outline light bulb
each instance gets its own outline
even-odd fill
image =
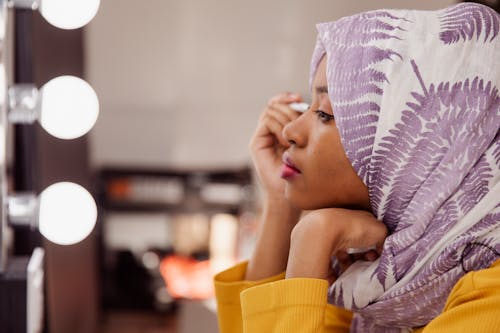
[[[70,182],[59,182],[48,187],[40,194],[39,219],[39,230],[45,238],[55,243],[62,245],[71,245],[79,242],[88,236],[95,226],[97,218],[97,207],[93,198],[87,190],[81,186]]]
[[[100,4],[100,0],[42,0],[40,6],[39,10],[41,14],[48,22],[57,27],[63,29],[75,29],[83,26],[93,19],[97,12]]]
[[[93,126],[97,119],[99,111],[99,103],[98,98],[94,90],[88,83],[81,79],[73,76],[61,76],[47,82],[41,89],[41,104],[39,120],[43,128],[53,136],[63,139],[73,139],[81,136],[88,132]]]

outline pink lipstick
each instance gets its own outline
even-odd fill
[[[285,179],[289,179],[301,173],[301,171],[294,165],[292,161],[288,156],[287,154],[284,154],[282,159],[283,163],[281,171],[281,178]]]

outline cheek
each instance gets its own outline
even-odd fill
[[[345,155],[342,146],[334,143],[324,147],[324,149],[317,150],[315,153],[317,158],[314,159],[315,163],[311,165],[312,169],[309,175],[310,184],[322,191],[338,191],[340,185],[345,183],[345,179],[351,166]]]
[[[331,128],[321,127],[312,128],[313,135],[309,136],[308,144],[304,151],[303,160],[307,161],[303,167],[303,176],[288,184],[287,184],[285,196],[295,204],[303,209],[315,209],[333,206],[340,202],[344,192],[349,185],[349,176],[348,172],[351,167],[349,162],[346,157],[338,136]]]
[[[338,184],[341,176],[341,170],[339,170],[338,165],[334,159],[330,159],[324,162],[319,165],[315,168],[315,172],[311,175],[314,179],[310,179],[310,184],[315,188],[317,192],[322,193],[324,196],[331,191],[335,191]]]
[[[345,164],[344,160],[346,156],[340,143],[336,141],[336,137],[332,135],[320,137],[316,145],[313,145],[314,149],[311,149],[310,155],[311,157],[311,166],[314,170],[312,176],[316,178],[320,181],[324,181],[337,176]]]

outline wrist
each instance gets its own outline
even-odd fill
[[[263,215],[267,217],[265,220],[278,220],[284,222],[292,227],[296,225],[299,220],[301,216],[302,211],[298,208],[293,205],[287,200],[285,198],[281,197],[265,196],[263,203]]]
[[[260,228],[259,234],[253,254],[249,262],[245,278],[249,280],[257,280],[275,275],[285,270],[290,246],[290,235],[300,216],[300,210],[292,206],[286,201],[279,198],[273,198],[266,196],[263,202],[263,210],[261,218],[262,224]]]
[[[303,225],[307,226],[308,232],[314,233],[308,237],[317,238],[326,252],[332,254],[343,248],[349,236],[347,229],[351,224],[341,223],[346,220],[346,217],[342,215],[343,210],[335,208],[329,208],[314,211],[307,215]]]

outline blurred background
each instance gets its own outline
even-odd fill
[[[72,181],[86,188],[95,199],[98,211],[97,223],[90,235],[78,244],[63,246],[48,240],[30,226],[9,227],[0,235],[8,245],[7,266],[1,275],[0,332],[108,333],[115,332],[217,332],[212,283],[212,274],[249,257],[255,240],[259,213],[259,190],[252,171],[248,143],[263,107],[273,94],[284,91],[299,92],[308,99],[309,62],[316,36],[315,23],[332,20],[366,10],[388,8],[438,9],[453,4],[455,0],[364,0],[270,1],[188,0],[176,1],[154,0],[102,0],[96,16],[84,28],[65,31],[52,26],[36,11],[10,8],[4,56],[10,85],[17,83],[34,83],[38,88],[58,75],[72,75],[85,79],[98,94],[100,110],[96,124],[88,134],[73,140],[61,140],[50,135],[39,125],[8,125],[6,170],[9,193],[28,191],[39,193],[55,182]],[[37,303],[39,325],[26,324],[30,305],[26,304],[26,264],[36,248],[44,249],[42,298]],[[484,2],[498,8],[498,1]]]

